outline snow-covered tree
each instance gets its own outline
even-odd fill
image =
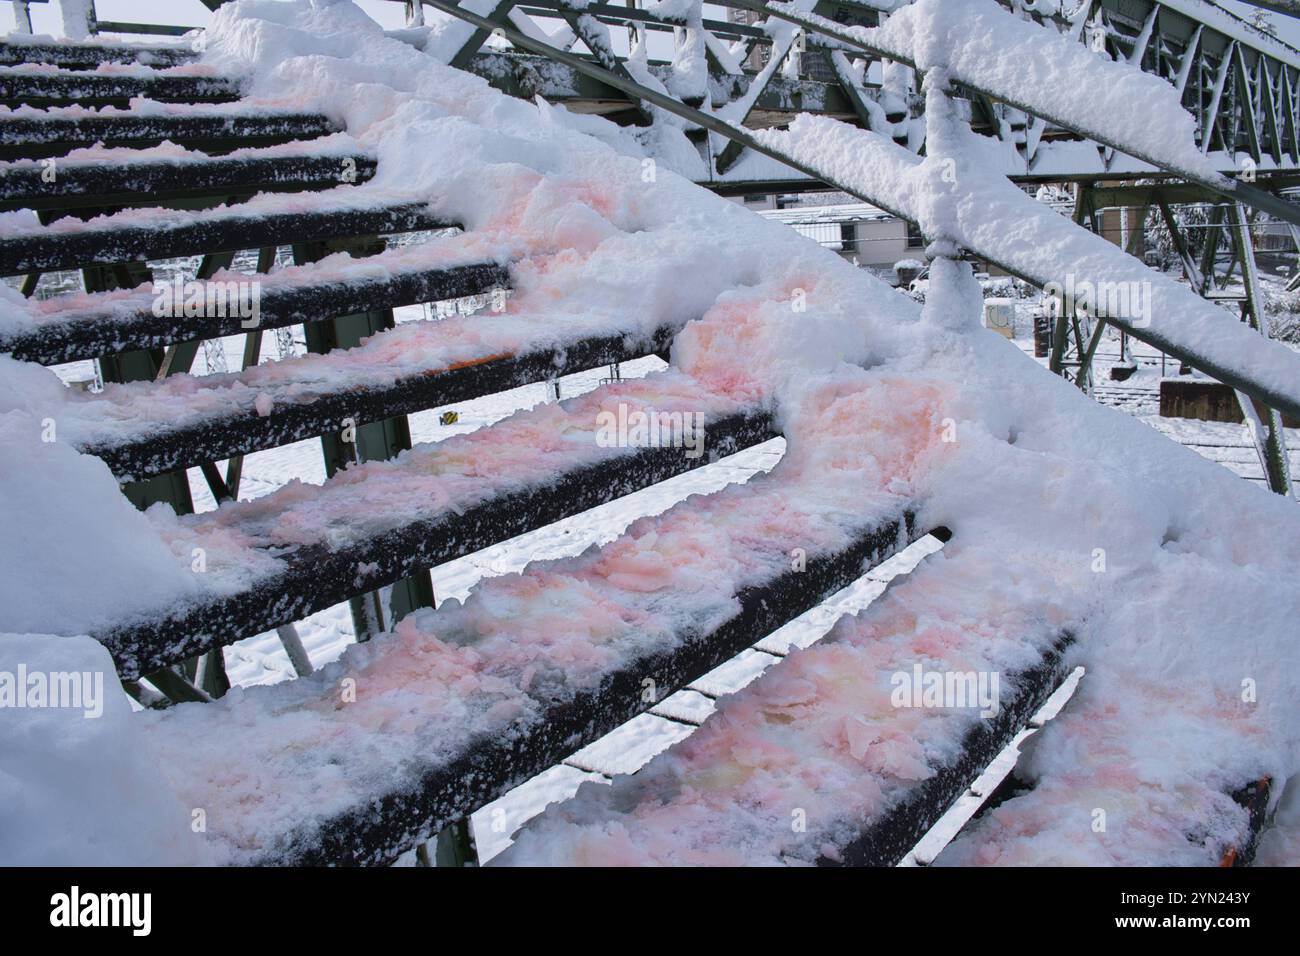
[[[1205,226],[1209,220],[1209,207],[1198,204],[1174,207],[1172,211],[1181,228],[1185,244],[1193,258],[1199,258],[1205,242]],[[1165,267],[1169,269],[1179,261],[1172,236],[1158,207],[1153,206],[1148,212],[1145,224],[1145,237],[1149,247],[1158,252]]]

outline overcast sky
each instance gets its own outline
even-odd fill
[[[98,15],[102,20],[160,23],[194,26],[204,25],[211,14],[198,0],[95,0]],[[359,4],[385,27],[396,27],[404,24],[404,4],[390,0],[358,0]],[[37,33],[58,33],[57,20],[53,3],[32,3],[33,26]],[[1300,48],[1300,20],[1280,14],[1270,14],[1279,37]],[[11,3],[7,0],[0,0],[0,32],[7,32],[13,28],[14,22]],[[1221,0],[1221,5],[1244,17],[1250,17],[1255,8],[1235,0]],[[719,20],[725,17],[720,10],[716,15]],[[659,53],[652,47],[652,55]]]

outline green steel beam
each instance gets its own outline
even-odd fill
[[[1225,211],[1223,205],[1216,205],[1211,212],[1210,219],[1207,225],[1201,257],[1200,270],[1202,285],[1197,291],[1203,295],[1211,289],[1214,281],[1214,272],[1218,249],[1222,236],[1224,227]]]
[[[408,421],[404,415],[385,420],[355,425],[353,442],[343,433],[321,435],[327,478],[355,462],[391,459],[412,446]],[[388,613],[383,610],[378,591],[352,599],[351,604],[358,641],[363,641],[418,608],[435,606],[431,575],[427,569],[392,585]],[[365,338],[396,325],[392,309],[376,309],[304,324],[308,351],[321,354],[357,346]],[[356,256],[364,256],[384,250],[384,240],[371,238],[297,243],[293,245],[294,260],[299,264],[311,263],[335,252],[346,251]]]
[[[441,867],[465,867],[478,865],[477,847],[473,838],[471,824],[469,818],[463,818],[438,833],[433,841],[435,846],[434,865]]]
[[[467,69],[488,81],[494,88],[513,96],[529,99],[539,95],[551,102],[571,104],[584,112],[619,112],[632,107],[636,97],[566,63],[559,66],[544,56],[488,50],[477,53]],[[758,97],[754,111],[758,118],[770,123],[787,122],[790,114],[801,111],[847,119],[855,116],[854,105],[838,84],[809,79],[794,79],[778,74]],[[742,94],[753,79],[751,75],[713,74],[712,83],[731,97]],[[662,74],[668,68],[652,64],[651,72]],[[583,62],[590,63],[592,59],[576,54],[568,54]]]
[[[832,69],[844,93],[852,104],[856,115],[865,130],[873,130],[873,123],[867,101],[866,91],[854,75],[846,57],[839,51],[833,51],[828,58]]]
[[[1086,347],[1079,345],[1080,359],[1079,373],[1076,382],[1081,389],[1090,388],[1092,380],[1092,368],[1094,357],[1107,324],[1107,319],[1099,317],[1092,317],[1095,324]],[[1127,246],[1125,250],[1128,254],[1136,257],[1143,234],[1143,229],[1150,207],[1150,202],[1138,206],[1137,227],[1130,230]],[[1121,211],[1121,215],[1127,215],[1127,209]],[[1126,357],[1121,354],[1121,361]]]
[[[1236,78],[1236,87],[1239,110],[1238,114],[1245,123],[1248,148],[1251,156],[1256,164],[1262,162],[1262,153],[1261,136],[1257,119],[1257,105],[1250,89],[1251,83],[1242,47],[1239,43],[1235,48]]]
[[[1264,118],[1269,140],[1270,152],[1276,164],[1281,165],[1282,159],[1282,135],[1278,125],[1277,108],[1272,76],[1269,71],[1267,58],[1260,57],[1257,66],[1259,77],[1258,81],[1260,100],[1260,108]]]
[[[767,75],[760,74],[754,81],[762,84],[740,121],[740,125],[745,126],[755,111],[759,99],[779,73],[792,52],[798,35],[792,32],[789,37],[773,44],[769,54],[769,60],[764,69]],[[745,146],[732,139],[716,158],[715,165],[719,175],[728,172],[743,155]],[[751,89],[744,94],[748,96],[752,93]]]
[[[211,695],[171,668],[165,668],[147,676],[147,680],[173,702],[202,702],[209,703],[214,699]]]
[[[558,13],[591,52],[596,61],[609,71],[628,80],[633,80],[623,63],[604,42],[593,18],[587,13],[563,7]],[[653,118],[640,99],[633,99],[634,108],[642,121],[641,125],[651,125]]]
[[[691,26],[686,17],[644,10],[634,7],[623,7],[610,4],[593,3],[582,9],[585,13],[608,25],[633,27],[633,25],[656,31],[667,32]],[[744,39],[753,40],[761,44],[770,43],[770,38],[762,29],[756,26],[703,18],[701,22],[702,27],[719,38]],[[558,17],[561,10],[570,9],[557,0],[528,0],[516,8],[530,16],[547,17]]]
[[[442,0],[423,0],[427,5],[473,24],[501,30],[503,36],[516,46],[563,64],[634,99],[642,99],[679,117],[777,160],[813,180],[826,181],[818,171],[762,143],[746,129],[736,126],[713,115],[693,108],[672,97],[610,72],[589,60],[527,36],[511,28],[496,28],[485,18]],[[902,218],[908,218],[890,204],[874,203],[885,211]]]
[[[1252,431],[1270,489],[1281,496],[1292,497],[1289,457],[1281,413],[1276,409],[1265,406],[1257,407],[1250,397],[1238,391],[1238,399],[1246,420],[1252,424]],[[1241,204],[1236,202],[1228,208],[1232,236],[1238,259],[1241,263],[1246,300],[1243,306],[1250,324],[1264,337],[1270,337],[1270,330],[1262,302],[1262,294],[1247,217]]]
[[[1223,95],[1227,85],[1227,78],[1232,66],[1236,43],[1232,42],[1221,56],[1212,89],[1210,102],[1200,117],[1201,137],[1200,150],[1206,154],[1212,145],[1215,134],[1219,131],[1219,118]],[[1225,151],[1230,147],[1225,140]]]
[[[1161,199],[1173,205],[1200,203],[1218,203],[1222,201],[1219,194],[1199,184],[1172,180],[1166,182],[1137,184],[1117,186],[1098,186],[1091,189],[1094,207],[1100,209],[1145,205],[1157,202]],[[1266,177],[1268,188],[1281,189],[1300,185],[1300,173],[1295,172]]]
[[[185,26],[121,22],[117,21],[98,21],[98,28],[100,33],[118,33],[136,35],[169,36],[182,36],[197,28]]]
[[[453,56],[450,62],[451,66],[458,69],[466,69],[487,40],[497,28],[507,22],[509,12],[516,4],[516,0],[499,0],[487,18],[489,24],[477,27],[470,37]]]
[[[1176,252],[1184,269],[1185,275],[1193,289],[1199,289],[1203,287],[1203,279],[1184,236],[1181,225],[1177,220],[1165,198],[1160,196],[1156,201]]]

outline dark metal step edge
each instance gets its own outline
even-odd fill
[[[87,105],[113,101],[126,101],[140,97],[161,102],[198,103],[232,102],[240,97],[239,84],[229,78],[185,75],[173,76],[137,76],[71,72],[66,74],[35,73],[29,74],[0,73],[0,102],[35,106],[58,105]]]
[[[369,277],[348,282],[330,282],[264,289],[260,296],[258,329],[274,329],[356,312],[461,298],[510,287],[509,269],[496,263],[478,263],[437,269],[395,272],[381,278]],[[112,311],[81,312],[63,322],[53,317],[31,330],[0,340],[0,350],[22,360],[51,365],[200,339],[208,339],[250,331],[239,316],[156,316],[151,307],[123,316]],[[260,276],[251,273],[228,281],[256,281]]]
[[[0,169],[0,210],[69,208],[79,206],[111,206],[129,203],[155,203],[165,199],[206,196],[219,197],[295,188],[326,189],[349,182],[361,183],[372,179],[378,165],[374,157],[352,154],[332,156],[294,156],[229,159],[219,158],[178,163],[156,162],[68,163],[55,165],[51,182],[45,166]]]
[[[78,148],[101,143],[108,147],[138,147],[158,144],[167,140],[192,148],[210,152],[312,139],[340,131],[324,116],[299,113],[241,115],[216,113],[205,115],[161,116],[99,115],[74,119],[59,116],[39,117],[0,117],[0,160],[58,157]]]
[[[341,431],[347,424],[360,425],[477,398],[563,375],[633,360],[668,349],[676,329],[661,329],[651,341],[633,342],[620,335],[595,338],[454,367],[446,370],[432,369],[379,388],[344,387],[300,403],[275,405],[266,417],[251,413],[160,432],[115,444],[83,447],[82,451],[102,459],[122,482],[137,481],[170,471],[272,448],[310,437]]]
[[[233,214],[198,219],[170,228],[140,226],[106,227],[66,232],[44,231],[0,240],[0,275],[14,275],[183,256],[260,248],[310,239],[315,240],[454,228],[458,225],[430,213],[422,203],[406,203],[375,208],[328,208],[306,213]]]
[[[10,66],[30,64],[47,64],[65,68],[93,68],[103,63],[129,64],[134,63],[157,68],[165,68],[184,64],[197,60],[197,52],[187,47],[144,47],[125,44],[61,44],[0,42],[0,65]]]

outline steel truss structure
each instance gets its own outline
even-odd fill
[[[719,0],[733,18],[690,24],[684,19],[611,4],[568,5],[562,0],[539,0],[526,4],[499,3],[486,17],[501,38],[509,28],[568,52],[584,47],[582,55],[625,77],[626,56],[617,56],[590,26],[593,22],[622,29],[634,43],[638,31],[672,32],[675,48],[703,40],[709,68],[708,86],[678,99],[716,114],[743,103],[746,128],[781,125],[800,112],[823,114],[859,124],[920,150],[924,143],[923,107],[916,82],[883,81],[880,68],[892,51],[866,48],[850,34],[819,29],[826,21],[853,26],[875,26],[894,3],[821,2],[807,18],[789,7],[750,0]],[[1122,60],[1172,83],[1197,121],[1197,143],[1227,173],[1244,173],[1247,183],[1261,175],[1296,173],[1300,163],[1300,52],[1202,0],[1086,0],[1046,17],[1017,0],[1006,5],[1112,59]],[[957,89],[969,102],[972,127],[1012,146],[1019,161],[1011,176],[1026,181],[1130,178],[1160,171],[1110,144],[1100,143],[1094,155],[1052,146],[1089,138],[1071,125],[1033,114],[991,90]],[[489,31],[478,30],[457,56],[459,62],[505,91],[522,96],[539,95],[574,109],[632,122],[639,97],[605,83],[571,64],[536,69],[537,48],[517,44],[513,50],[483,50]],[[719,177],[735,165],[737,149],[712,157]],[[648,61],[656,79],[671,78],[671,62]],[[772,29],[778,20],[796,23],[805,29],[791,37]],[[766,65],[760,74],[734,67],[757,60]],[[547,24],[568,23],[570,28],[547,33]],[[423,1],[445,13],[452,3]]]

